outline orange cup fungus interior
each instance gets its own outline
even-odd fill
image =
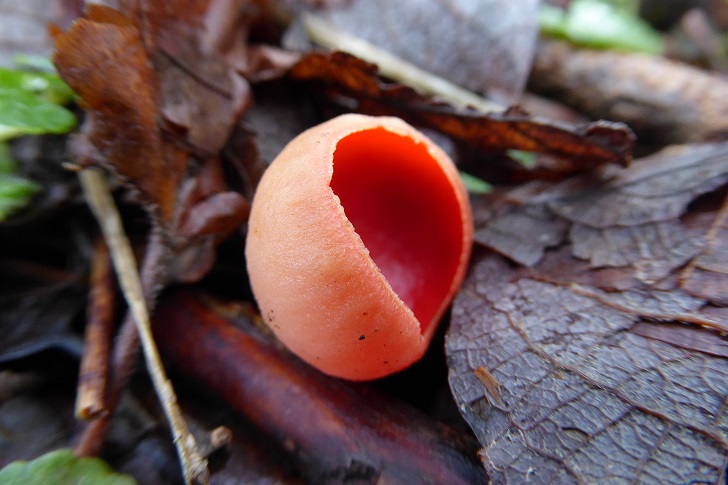
[[[438,311],[443,299],[448,295],[452,281],[456,274],[463,249],[463,229],[458,201],[455,196],[450,180],[443,176],[442,168],[431,156],[424,145],[380,128],[350,134],[338,143],[334,156],[334,171],[330,186],[339,198],[347,217],[369,251],[371,257],[395,292],[413,312],[420,323],[422,334],[426,331]]]
[[[252,287],[262,315],[279,339],[299,357],[326,373],[351,380],[374,379],[396,372],[416,362],[424,353],[441,318],[463,280],[472,242],[473,228],[468,196],[451,159],[424,135],[397,118],[344,115],[302,133],[283,150],[263,176],[252,205],[245,255]]]

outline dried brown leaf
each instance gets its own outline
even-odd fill
[[[356,104],[357,111],[369,114],[398,116],[414,124],[438,131],[482,154],[502,156],[508,150],[519,150],[549,154],[558,157],[558,161],[530,172],[530,178],[548,175],[552,177],[587,170],[606,163],[628,164],[631,158],[631,150],[634,140],[632,133],[624,125],[601,122],[576,127],[534,118],[517,109],[510,110],[502,114],[483,114],[473,110],[457,110],[442,103],[437,103],[403,86],[384,82],[378,77],[376,67],[348,54],[336,52],[329,54],[312,53],[303,57],[290,71],[290,76],[297,80],[313,82],[335,101],[347,99]],[[514,171],[523,177],[525,172],[522,167],[513,167]]]
[[[200,2],[192,9],[162,7],[155,2],[135,4],[121,2],[120,11],[98,5],[88,8],[87,18],[78,20],[69,31],[57,36],[54,60],[62,76],[78,93],[87,116],[80,136],[76,138],[75,150],[82,162],[99,164],[116,173],[139,194],[141,201],[153,216],[153,221],[163,232],[167,246],[177,257],[170,277],[188,281],[201,278],[214,262],[214,246],[247,218],[248,204],[240,194],[229,190],[220,170],[218,156],[250,99],[248,83],[215,52],[204,52],[198,42],[206,32],[199,19],[211,5]]]
[[[231,17],[239,7],[238,3],[209,0],[191,3],[184,1],[163,2],[146,1],[140,3],[140,29],[152,56],[155,71],[159,77],[162,114],[168,122],[184,129],[186,141],[196,149],[211,154],[217,154],[221,149],[240,115],[252,101],[249,85],[212,46],[206,45],[211,31],[218,27],[205,21],[209,11],[224,4]],[[246,36],[241,35],[235,45],[245,47]],[[246,23],[235,24],[243,31],[248,27]]]
[[[632,330],[635,334],[669,343],[675,346],[686,349],[699,351],[719,357],[728,358],[728,340],[716,332],[707,332],[701,329],[678,324],[673,324],[645,322],[640,322],[634,326]]]
[[[88,161],[99,163],[117,173],[138,191],[162,222],[169,223],[173,215],[177,188],[187,170],[187,155],[182,149],[162,141],[157,122],[159,101],[156,89],[157,81],[139,32],[130,21],[113,11],[96,8],[94,12],[105,17],[103,21],[79,19],[69,31],[57,37],[54,61],[62,77],[79,95],[87,115],[82,137],[77,138],[77,151],[82,153]]]

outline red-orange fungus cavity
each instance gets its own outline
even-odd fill
[[[395,292],[412,310],[420,324],[422,334],[426,331],[447,294],[457,271],[463,249],[463,228],[460,214],[461,210],[452,184],[425,145],[381,128],[351,134],[339,142],[334,153],[334,167],[332,180],[330,185],[340,200],[346,215],[370,253],[371,257]]]
[[[398,118],[351,115],[340,116],[304,132],[290,142],[268,168],[258,186],[251,209],[246,247],[246,260],[253,293],[267,324],[284,345],[306,362],[328,374],[352,380],[376,379],[403,369],[420,359],[432,338],[438,323],[463,280],[473,238],[472,217],[467,194],[454,165],[444,152],[421,133]]]

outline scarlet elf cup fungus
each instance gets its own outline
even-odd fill
[[[343,115],[304,132],[288,144],[264,174],[253,201],[246,247],[246,258],[252,288],[263,317],[280,340],[299,357],[325,373],[352,380],[375,379],[399,371],[418,360],[424,353],[440,320],[462,282],[472,245],[473,223],[467,193],[452,161],[441,149],[421,133],[398,118]]]

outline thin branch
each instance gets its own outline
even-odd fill
[[[157,348],[152,335],[144,294],[133,251],[124,231],[120,216],[117,210],[103,174],[96,170],[88,169],[80,172],[79,177],[88,202],[98,221],[108,245],[121,287],[135,321],[141,341],[146,363],[156,391],[172,428],[174,440],[182,466],[185,482],[189,484],[196,482],[207,483],[209,475],[207,468],[207,461],[199,454],[195,440],[188,430],[177,403],[176,396],[163,368]]]
[[[97,456],[101,453],[112,415],[117,407],[122,394],[128,383],[136,362],[139,350],[139,335],[133,315],[127,311],[114,342],[111,359],[110,377],[105,397],[105,404],[108,412],[89,422],[75,446],[75,456]],[[158,292],[161,288],[163,277],[160,273],[160,261],[164,261],[166,250],[160,231],[152,231],[147,242],[144,259],[140,269],[142,287],[148,309],[152,307]]]
[[[414,88],[426,94],[437,96],[459,107],[472,107],[485,113],[492,112],[503,112],[505,107],[481,97],[446,80],[422,69],[364,40],[341,31],[321,19],[306,12],[303,16],[303,24],[307,34],[313,42],[325,47],[350,53],[366,61],[377,65],[382,75]]]
[[[110,350],[114,324],[115,291],[113,270],[107,246],[103,239],[99,239],[94,249],[89,285],[89,298],[83,355],[80,367],[75,413],[77,419],[84,420],[96,418],[108,411],[105,401],[105,396],[109,373]]]

